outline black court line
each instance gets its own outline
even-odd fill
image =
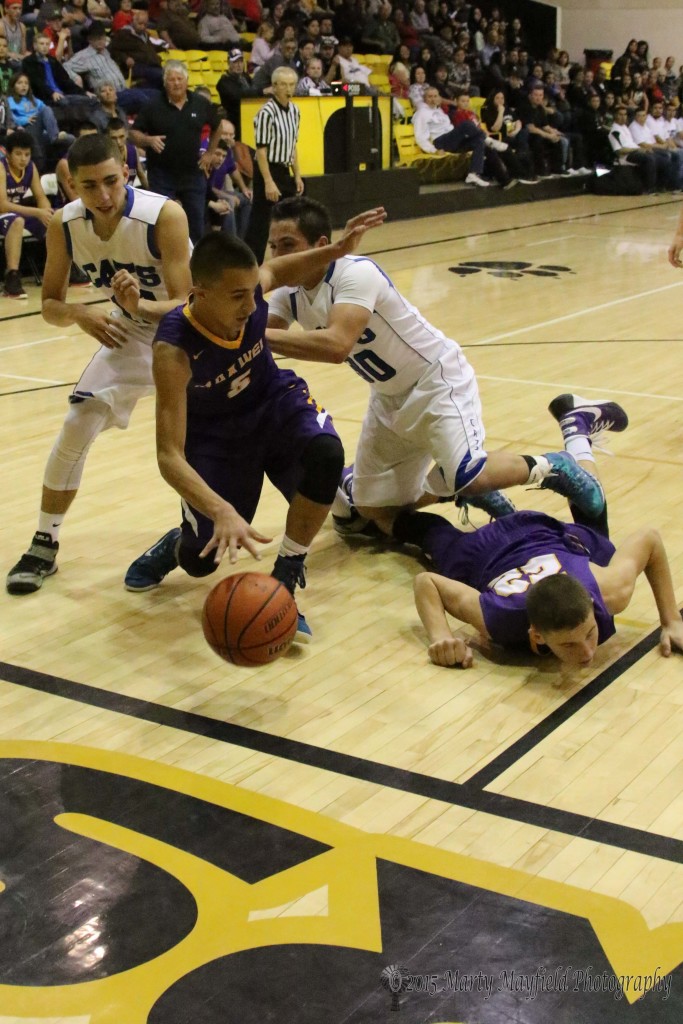
[[[658,645],[660,632],[659,628],[654,630],[602,672],[593,680],[467,780],[463,787],[475,791],[480,790],[488,785],[601,693],[643,657]]]
[[[432,777],[330,750],[193,713],[186,712],[20,667],[0,662],[0,678],[21,686],[190,733],[389,788],[508,819],[677,863],[683,863],[683,841],[586,816]]]
[[[67,387],[74,387],[76,382],[65,382],[65,383],[42,385],[38,387],[14,390],[15,391],[0,392],[0,398],[8,397],[10,396],[30,393]]]
[[[527,230],[543,226],[566,224],[588,219],[613,215],[620,213],[656,209],[670,205],[680,205],[680,200],[669,200],[659,203],[623,208],[616,210],[589,213],[537,222],[533,223],[478,232],[473,232],[455,236],[427,241],[366,252],[361,255],[371,256],[403,251],[431,245],[437,245],[474,238],[492,236],[509,232]],[[454,213],[463,211],[449,211]]]

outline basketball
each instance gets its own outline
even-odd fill
[[[286,652],[293,641],[297,628],[298,614],[294,599],[284,584],[268,575],[257,573],[241,573],[222,579],[209,593],[204,604],[202,622],[204,635],[211,648],[224,660],[239,666],[254,666],[270,663]]]

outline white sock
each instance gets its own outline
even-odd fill
[[[592,452],[592,446],[589,437],[585,435],[572,435],[565,440],[565,449],[577,462],[581,461],[596,462]]]
[[[280,556],[290,557],[295,556],[304,556],[308,553],[310,546],[303,546],[294,541],[285,534],[282,541],[278,554]]]
[[[57,542],[59,537],[59,532],[65,517],[65,513],[61,514],[53,514],[45,512],[41,510],[39,516],[38,531],[50,535],[52,542]]]

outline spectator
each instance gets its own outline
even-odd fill
[[[41,13],[45,19],[44,25],[40,31],[49,39],[49,54],[61,62],[70,58],[73,52],[71,29],[64,25],[61,7],[49,3],[42,6]]]
[[[615,120],[609,135],[610,144],[619,164],[625,164],[636,167],[642,179],[644,188],[647,193],[654,193],[657,187],[658,167],[653,154],[642,149],[638,146],[627,124],[628,114],[627,108],[623,105],[617,107],[615,111]]]
[[[341,80],[341,73],[336,58],[336,49],[337,41],[335,36],[329,37],[321,37],[319,55],[323,65],[323,72],[326,80],[329,84],[336,79]]]
[[[99,130],[106,131],[110,120],[115,117],[127,122],[127,116],[123,108],[118,105],[116,90],[112,82],[103,81],[98,87],[96,93],[99,105],[92,117],[93,122],[97,125]]]
[[[132,8],[132,0],[119,0],[119,9],[114,15],[112,21],[112,31],[117,31],[122,29],[133,21]]]
[[[679,77],[676,73],[675,68],[675,57],[671,56],[666,58],[664,69],[664,75],[662,85],[662,90],[666,100],[671,101],[676,95],[678,85],[679,81]]]
[[[28,297],[21,284],[20,265],[23,236],[25,230],[34,238],[44,238],[46,229],[53,212],[43,190],[38,170],[32,159],[32,138],[26,131],[17,130],[6,140],[6,154],[0,161],[0,233],[4,238],[6,269],[3,295],[20,300]],[[28,207],[26,196],[30,192],[36,205]]]
[[[194,22],[190,17],[189,11],[183,0],[168,0],[166,9],[157,21],[157,31],[161,39],[171,47],[182,50],[202,49],[202,43]]]
[[[470,95],[462,92],[457,98],[455,111],[451,115],[451,122],[456,128],[468,122],[484,133],[485,151],[484,169],[486,173],[495,178],[503,188],[508,188],[518,183],[518,177],[513,177],[500,156],[508,150],[508,144],[490,135],[487,128],[482,126],[481,122],[470,106]]]
[[[268,235],[271,207],[282,198],[303,193],[304,185],[299,169],[297,147],[300,119],[300,112],[292,101],[297,82],[296,74],[291,68],[281,67],[274,71],[272,81],[272,97],[264,105],[255,118],[256,163],[254,169],[253,204],[249,229],[245,240],[254,253],[259,264],[263,261]]]
[[[397,8],[393,13],[392,17],[400,39],[401,45],[408,46],[409,55],[418,52],[420,40],[417,31],[411,21],[405,17],[406,15],[402,8]]]
[[[107,127],[107,134],[117,145],[122,157],[124,165],[128,167],[128,182],[135,185],[136,177],[144,190],[149,188],[148,179],[140,158],[140,154],[136,146],[128,140],[128,132],[127,123],[119,118],[111,118]]]
[[[657,167],[658,180],[662,183],[665,188],[676,189],[681,188],[681,168],[679,152],[673,153],[662,143],[658,142],[656,137],[646,124],[647,112],[641,109],[637,111],[630,127],[632,137],[639,149],[649,153],[653,156]]]
[[[247,232],[251,213],[251,202],[254,194],[247,186],[236,164],[232,148],[235,143],[235,128],[229,121],[224,120],[221,125],[221,138],[213,158],[214,166],[208,179],[209,209],[221,218],[221,229],[244,240]]]
[[[683,148],[683,134],[680,121],[677,115],[677,108],[675,103],[667,103],[664,116],[663,123],[668,138],[673,141],[677,148]]]
[[[605,118],[601,106],[600,96],[594,92],[589,98],[587,107],[581,114],[576,126],[582,135],[588,161],[591,165],[598,164],[606,164],[610,162],[611,154],[611,147],[609,141],[609,128],[605,122]]]
[[[33,41],[34,53],[23,61],[23,70],[28,78],[33,95],[47,105],[62,108],[71,107],[82,112],[87,117],[97,105],[97,101],[89,97],[74,83],[58,60],[49,55],[49,40],[44,34],[34,34]]]
[[[90,18],[99,22],[103,27],[110,28],[112,21],[112,12],[108,5],[102,0],[87,0],[87,12]]]
[[[558,52],[558,57],[555,71],[557,83],[562,86],[568,86],[570,81],[570,72],[571,68],[568,51],[563,50]]]
[[[489,183],[482,178],[485,155],[485,133],[468,119],[454,128],[447,115],[441,110],[439,92],[433,87],[429,87],[425,93],[423,105],[414,113],[413,120],[416,142],[424,152],[436,153],[472,151],[471,168],[465,179],[466,183],[488,188]]]
[[[371,70],[368,66],[360,64],[353,54],[353,41],[348,37],[343,37],[339,43],[338,52],[333,61],[327,76],[328,82],[332,80],[340,80],[345,83],[361,84],[365,92],[369,93],[373,91],[370,81]]]
[[[204,0],[204,12],[199,21],[198,30],[202,45],[221,46],[232,46],[240,43],[240,35],[233,22],[221,9],[221,0]]]
[[[86,30],[92,22],[87,13],[86,0],[69,0],[62,9],[62,27],[67,28],[71,34],[71,44],[72,52],[76,52],[86,46]]]
[[[529,146],[532,154],[535,176],[548,177],[551,173],[562,173],[569,153],[569,140],[558,130],[552,126],[545,104],[544,88],[539,84],[530,91],[527,103],[523,105],[519,111],[523,125],[527,128],[529,135]]]
[[[6,38],[0,35],[0,94],[4,96],[8,94],[9,83],[12,77],[17,72],[17,64],[9,61],[8,56],[8,47]]]
[[[298,79],[303,68],[297,53],[298,47],[296,39],[283,39],[278,49],[276,49],[272,57],[259,68],[253,78],[253,88],[262,96],[266,91],[270,92],[270,88],[274,71],[281,67],[293,70]]]
[[[414,0],[409,17],[411,23],[419,36],[430,35],[434,33],[427,13],[425,0]]]
[[[319,96],[332,94],[332,88],[325,80],[323,76],[323,66],[320,58],[314,56],[309,59],[306,66],[306,75],[298,82],[295,93],[296,96]]]
[[[218,80],[217,89],[221,103],[229,120],[234,124],[237,138],[241,140],[241,98],[254,97],[258,94],[249,75],[244,72],[244,56],[240,49],[234,48],[229,51],[228,58],[228,71]]]
[[[274,48],[272,44],[275,34],[275,26],[270,22],[263,22],[259,27],[256,38],[253,44],[250,58],[252,67],[255,69],[260,67],[268,61],[274,54]]]
[[[664,117],[664,107],[662,102],[655,102],[645,120],[645,127],[655,141],[656,145],[669,153],[669,157],[676,168],[677,187],[681,188],[683,184],[683,152],[678,147],[670,135],[669,127]],[[639,140],[637,131],[631,131],[637,143]]]
[[[132,22],[121,29],[112,33],[110,44],[110,54],[125,76],[131,75],[133,82],[144,82],[147,86],[160,89],[162,85],[161,51],[165,50],[165,44],[151,36],[148,31],[149,14],[147,0],[134,0],[132,8]]]
[[[512,177],[527,185],[537,183],[528,143],[528,134],[521,121],[507,104],[504,90],[494,90],[487,98],[481,109],[481,118],[489,133],[493,135],[498,134],[508,145],[508,149],[503,153],[502,158]]]
[[[465,51],[462,47],[458,47],[454,53],[454,59],[449,69],[448,76],[449,85],[456,90],[467,92],[474,94],[471,88],[471,71],[466,59],[466,55]]]
[[[30,55],[27,48],[26,27],[21,21],[22,9],[22,0],[11,0],[5,4],[5,14],[0,20],[0,36],[6,38],[10,60],[19,64],[24,57]]]
[[[313,41],[316,55],[319,53],[321,39],[320,20],[318,16],[313,16],[306,22],[306,31],[307,37]]]
[[[390,19],[392,11],[392,6],[389,0],[380,0],[376,15],[371,15],[367,20],[363,28],[361,44],[365,52],[392,55],[400,43],[400,38],[395,24]]]
[[[207,174],[218,139],[218,117],[212,103],[188,90],[188,70],[181,62],[169,60],[164,67],[164,90],[142,106],[130,135],[131,142],[146,150],[148,179],[151,190],[180,201],[187,216],[192,241],[196,242],[203,234]],[[212,128],[212,136],[208,151],[198,157],[203,126],[208,123]]]
[[[54,207],[60,208],[68,203],[77,199],[78,195],[73,187],[73,182],[68,167],[68,160],[65,155],[57,163],[55,169],[58,190],[57,197],[53,202]],[[69,284],[90,284],[89,278],[76,265],[72,264]],[[94,122],[84,121],[76,129],[76,138],[89,134],[97,134],[99,130]]]
[[[427,80],[425,69],[419,65],[415,65],[411,70],[411,85],[409,91],[409,98],[414,109],[417,110],[424,102],[424,96],[425,92],[429,87]]]
[[[104,29],[101,24],[94,21],[88,31],[88,45],[63,65],[74,81],[80,85],[84,76],[89,90],[95,92],[102,83],[112,83],[116,89],[118,101],[125,111],[135,111],[154,93],[149,90],[136,87],[129,89],[119,68],[107,50],[108,40]]]
[[[60,131],[52,109],[33,96],[28,77],[24,72],[19,72],[10,78],[8,94],[8,104],[15,124],[26,131],[33,141],[32,148],[36,154],[36,162],[42,167],[45,154],[45,147],[59,139],[67,144],[74,141],[73,136]]]
[[[10,110],[8,101],[6,96],[0,94],[0,146],[4,148],[7,136],[13,131],[15,127],[13,118]]]

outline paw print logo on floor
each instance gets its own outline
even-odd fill
[[[503,278],[518,279],[527,276],[558,278],[565,274],[575,274],[573,270],[567,266],[542,264],[536,266],[532,263],[519,261],[464,261],[455,266],[449,267],[449,271],[463,277],[482,272],[486,272],[492,276]]]

